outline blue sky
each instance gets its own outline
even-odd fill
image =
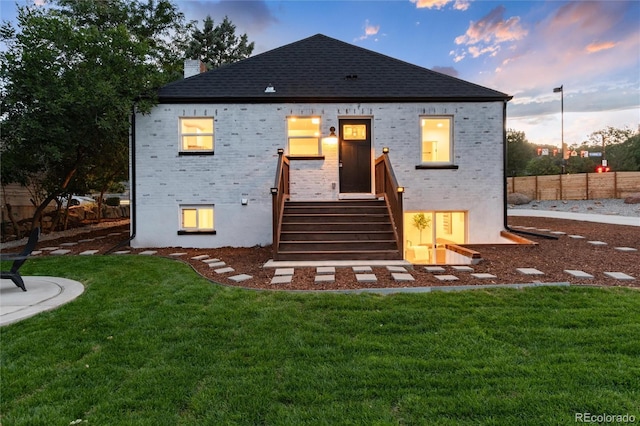
[[[187,18],[202,21],[209,13],[217,24],[226,16],[236,25],[238,34],[246,33],[256,46],[254,55],[320,33],[368,49],[507,93],[514,96],[508,107],[508,127],[525,132],[530,142],[560,145],[560,93],[553,93],[553,88],[564,85],[564,136],[566,144],[581,143],[591,133],[609,126],[637,129],[640,124],[640,1],[495,1],[473,0],[342,0],[308,1],[303,0],[261,1],[174,0]],[[15,1],[0,0],[2,19],[11,19],[15,14]]]

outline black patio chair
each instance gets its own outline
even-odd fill
[[[40,233],[40,228],[38,226],[32,230],[25,248],[19,253],[0,253],[0,261],[13,261],[12,268],[8,271],[0,271],[0,278],[8,278],[18,287],[25,291],[27,291],[23,280],[19,272],[20,267],[24,264],[31,254],[37,243]]]

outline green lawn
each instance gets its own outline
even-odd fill
[[[214,285],[195,274],[188,266],[168,259],[137,256],[98,256],[90,257],[53,257],[29,261],[23,268],[24,275],[53,275],[79,280],[87,286],[84,295],[63,307],[0,329],[1,393],[1,425],[67,425],[81,418],[88,425],[351,424],[422,424],[469,425],[574,424],[576,413],[631,415],[640,423],[640,292],[626,289],[550,288],[389,295],[296,294],[242,290]]]

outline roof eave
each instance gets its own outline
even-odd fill
[[[360,103],[387,103],[446,102],[479,102],[483,103],[490,102],[502,102],[511,100],[513,96],[503,95],[497,95],[495,96],[485,96],[475,97],[471,96],[449,97],[341,97],[287,97],[269,96],[245,97],[159,97],[159,103],[164,104],[253,104],[265,104],[272,103],[276,104],[287,103],[351,103],[355,102]]]

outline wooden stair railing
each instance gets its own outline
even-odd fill
[[[375,160],[375,191],[377,197],[384,197],[390,212],[395,235],[397,242],[399,251],[402,255],[404,251],[403,222],[403,197],[404,187],[399,186],[388,156],[388,149],[385,148],[382,155]]]
[[[272,195],[273,223],[273,256],[274,260],[278,260],[278,250],[280,239],[281,228],[285,202],[289,199],[290,195],[289,177],[290,165],[289,161],[284,155],[284,149],[278,149],[278,164],[276,174],[274,187],[270,189]]]

